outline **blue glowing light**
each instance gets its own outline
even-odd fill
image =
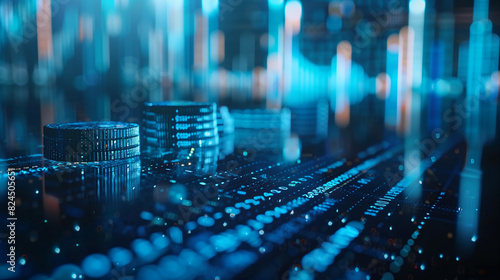
[[[128,264],[132,261],[133,257],[132,253],[127,249],[120,247],[117,247],[113,248],[108,251],[108,255],[113,264],[120,267]]]
[[[58,280],[59,279],[81,279],[83,278],[83,274],[81,269],[77,266],[73,264],[67,264],[57,267],[53,272],[50,279]]]
[[[145,211],[142,211],[140,214],[141,218],[144,220],[151,221],[153,218],[153,214],[149,212]]]
[[[181,230],[177,227],[173,227],[169,229],[170,237],[173,242],[177,244],[181,244],[183,241],[183,235]]]
[[[160,233],[154,233],[150,236],[150,240],[153,246],[157,251],[161,251],[166,249],[169,246],[170,242],[169,240],[164,234]]]
[[[152,244],[148,241],[144,239],[136,239],[131,243],[131,247],[132,249],[141,260],[142,258],[145,262],[146,261],[154,259],[155,256],[153,255],[154,251]]]
[[[99,254],[92,254],[85,258],[82,262],[81,266],[84,273],[87,276],[95,278],[103,277],[105,275],[109,272],[111,267],[111,263],[109,259],[105,255]]]
[[[202,3],[202,10],[205,15],[208,15],[214,12],[218,9],[219,4],[219,0],[203,0]]]

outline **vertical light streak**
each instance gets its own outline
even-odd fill
[[[481,114],[488,106],[481,99],[484,89],[482,78],[485,53],[484,51],[486,39],[491,32],[491,23],[488,19],[488,0],[474,0],[473,22],[470,28],[470,36],[468,54],[468,61],[466,91],[466,102],[471,102],[477,105],[470,112],[470,114],[466,121],[465,136],[468,147],[465,167],[461,174],[459,194],[459,205],[461,212],[457,221],[457,235],[456,244],[458,252],[463,256],[467,257],[474,253],[474,243],[478,230],[478,219],[480,211],[480,207],[482,176],[482,172],[480,168],[482,148],[485,140],[486,140],[481,130],[488,129],[482,122]]]
[[[407,70],[407,93],[405,103],[405,128],[406,132],[405,141],[405,175],[409,174],[413,171],[418,173],[421,171],[413,169],[420,168],[420,153],[415,141],[419,141],[420,135],[420,117],[421,115],[422,81],[424,31],[425,7],[426,4],[424,0],[411,0],[409,3],[409,25],[408,29],[414,32],[408,32],[408,55],[407,59],[409,63]],[[420,192],[414,192],[417,199],[420,195]]]
[[[206,67],[202,75],[202,84],[206,91],[208,96],[203,96],[203,99],[210,101],[218,101],[218,96],[214,93],[211,81],[218,81],[217,69],[219,62],[217,56],[212,54],[218,54],[218,46],[219,40],[216,35],[218,32],[218,20],[219,0],[202,0],[202,13],[206,23],[202,27],[204,30],[202,34],[203,38],[203,56],[206,63]]]
[[[267,80],[267,108],[280,108],[282,100],[283,94],[282,82],[283,76],[283,51],[284,44],[283,40],[284,14],[284,0],[268,0],[269,13],[268,34]]]
[[[399,47],[398,52],[398,71],[397,94],[397,119],[396,123],[398,124],[397,129],[398,133],[403,134],[407,130],[406,123],[406,118],[407,102],[408,96],[411,96],[412,73],[413,69],[412,67],[413,63],[413,29],[406,26],[400,30],[398,44]]]
[[[284,95],[290,94],[292,90],[292,85],[294,74],[299,70],[297,66],[299,54],[298,47],[298,39],[296,35],[300,32],[302,13],[302,5],[300,1],[296,0],[287,1],[285,8],[285,21],[284,44],[284,58],[283,63],[284,69],[283,73],[284,91]]]
[[[350,119],[350,104],[348,92],[349,85],[351,73],[351,65],[352,49],[351,44],[347,41],[343,41],[338,44],[337,48],[336,69],[336,92],[335,115],[335,121],[338,127],[345,127],[349,125]]]
[[[39,0],[37,13],[36,16],[37,25],[38,55],[39,61],[50,60],[52,57],[53,50],[52,33],[52,27],[51,0]]]
[[[398,69],[399,47],[399,34],[394,34],[388,37],[387,44],[387,53],[386,72],[388,77],[391,82],[387,90],[387,95],[385,104],[385,123],[386,127],[394,129],[398,126],[398,81]]]
[[[453,66],[454,58],[453,60],[454,48],[454,33],[455,21],[453,13],[441,13],[438,18],[439,40],[444,44],[443,63],[443,75],[445,78],[449,78],[452,76]]]
[[[178,0],[174,1],[167,1],[167,34],[168,38],[167,40],[168,52],[167,56],[168,65],[167,69],[168,75],[173,81],[174,83],[178,83],[184,79],[187,71],[185,63],[185,43],[184,0]]]
[[[443,78],[444,74],[445,54],[445,47],[443,43],[439,40],[435,40],[431,46],[430,59],[430,66],[429,77],[431,81],[437,81]],[[436,87],[433,87],[429,93],[427,104],[428,104],[427,121],[428,131],[431,131],[437,128],[441,128],[441,120],[442,116],[441,103],[441,96],[437,92]]]

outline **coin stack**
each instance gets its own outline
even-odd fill
[[[263,110],[259,109],[249,110],[235,110],[231,112],[234,119],[235,129],[235,143],[238,148],[246,147],[258,150],[280,149],[284,146],[284,142],[290,135],[290,111],[285,108],[280,110]]]
[[[223,137],[226,135],[234,133],[234,121],[227,107],[226,106],[222,106],[217,108],[217,122],[219,137]]]
[[[146,103],[143,116],[144,126],[143,134],[145,142],[146,150],[179,149],[212,147],[219,145],[219,139],[217,126],[216,107],[215,103],[202,103],[183,101],[174,101],[170,102],[166,102]]]
[[[234,151],[234,120],[229,111],[227,107],[223,106],[222,107],[218,107],[217,112],[217,121],[219,137],[219,159],[223,159]]]
[[[291,105],[287,106],[291,112],[291,132],[307,140],[318,139],[323,139],[327,137],[328,131],[328,125],[329,109],[327,101],[321,100],[316,103]]]
[[[55,124],[51,124],[44,126],[44,157],[49,160],[72,162],[95,162],[125,159],[140,156],[140,147],[139,126],[136,124],[116,122],[77,122],[79,123]]]

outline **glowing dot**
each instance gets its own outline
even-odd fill
[[[24,258],[20,258],[19,262],[21,265],[25,265],[26,264],[26,260]]]
[[[39,194],[39,191],[37,190],[34,192],[37,194]]]
[[[248,154],[247,150],[246,152],[245,150],[243,153],[243,156],[247,156]]]
[[[259,233],[261,235],[265,234],[264,233],[264,230],[260,230]]]
[[[440,254],[439,257],[442,258],[443,258],[443,254]]]
[[[471,240],[472,242],[476,242],[477,240],[477,236],[475,235],[473,236],[472,236]]]
[[[76,230],[74,231],[80,231],[80,226],[79,225],[75,225],[74,229]]]
[[[328,226],[332,226],[333,222],[332,224],[332,221],[329,221],[328,224]]]
[[[425,270],[425,266],[423,263],[420,267],[421,270]]]
[[[388,258],[388,254],[386,254],[388,253],[384,254],[384,259],[387,259]]]
[[[457,261],[459,261],[459,257],[457,255],[456,260]]]

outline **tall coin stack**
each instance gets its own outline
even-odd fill
[[[139,127],[137,124],[116,122],[77,122],[79,123],[55,124],[51,124],[44,126],[43,132],[44,144],[44,157],[49,160],[72,162],[95,162],[126,159],[136,157],[140,155],[140,146]]]
[[[202,103],[183,101],[173,101],[169,102],[164,102],[146,103],[143,116],[144,126],[143,132],[145,144],[145,149],[149,151],[159,150],[216,147],[219,143],[219,138],[217,126],[216,107],[215,103]]]

